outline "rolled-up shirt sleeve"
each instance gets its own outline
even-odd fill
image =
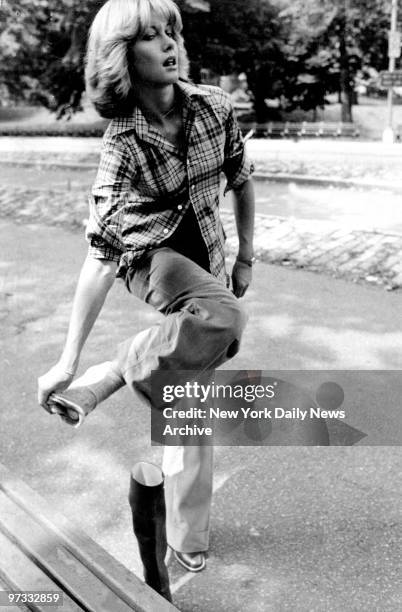
[[[225,193],[230,190],[241,186],[247,180],[254,170],[254,166],[248,158],[245,150],[245,146],[237,120],[231,103],[229,101],[229,111],[225,126],[226,135],[225,148],[225,157],[223,167],[223,171],[227,179],[227,184],[225,189]]]
[[[104,259],[119,262],[121,256],[124,251],[124,247],[121,236],[122,219],[124,214],[124,208],[128,200],[133,175],[132,162],[130,155],[123,148],[113,141],[104,143],[102,150],[98,172],[89,198],[89,219],[86,231],[86,239],[89,244],[88,255],[97,259]]]

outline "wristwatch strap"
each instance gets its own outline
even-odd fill
[[[236,262],[245,264],[246,265],[250,267],[252,267],[256,260],[255,257],[253,257],[249,259],[245,259],[237,257],[236,260]]]

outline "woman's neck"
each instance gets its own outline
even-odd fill
[[[163,125],[164,119],[172,113],[176,105],[177,99],[177,94],[173,85],[168,85],[165,87],[156,89],[151,87],[141,86],[136,94],[137,103],[144,115],[150,118],[157,123]]]

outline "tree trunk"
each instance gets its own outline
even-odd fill
[[[352,113],[353,97],[353,81],[349,72],[349,70],[341,70],[341,85],[342,93],[341,116],[341,122],[352,122],[353,120]]]
[[[346,16],[345,14],[339,36],[340,69],[340,78],[341,100],[341,122],[353,122],[352,111],[354,88],[354,80],[350,70],[350,65],[346,42]]]

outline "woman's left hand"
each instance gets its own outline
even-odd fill
[[[233,268],[232,273],[232,290],[234,294],[237,298],[243,297],[251,282],[252,276],[252,268],[247,264],[240,261],[236,261]]]

